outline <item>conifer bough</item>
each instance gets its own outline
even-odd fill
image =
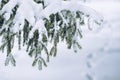
[[[34,57],[34,62],[33,60],[32,66],[35,66],[37,63],[40,70],[42,69],[42,65],[47,66],[47,62],[49,62],[49,58],[57,55],[57,45],[60,41],[65,42],[68,48],[69,49],[73,48],[76,53],[77,51],[77,49],[81,49],[79,42],[82,37],[81,29],[81,25],[86,24],[84,21],[85,21],[85,18],[88,19],[88,26],[90,26],[89,23],[89,22],[93,21],[98,24],[99,24],[103,21],[102,20],[101,16],[93,10],[92,9],[82,5],[79,3],[71,1],[63,0],[37,0],[1,0],[0,5],[0,28],[1,44],[0,49],[3,53],[4,52],[4,49],[7,54],[6,58],[5,65],[7,65],[11,62],[14,67],[16,64],[16,62],[12,53],[13,48],[14,48],[17,42],[18,44],[18,49],[21,50],[21,46],[26,46],[26,52],[27,52],[29,56]],[[47,47],[49,43],[51,43],[52,46],[50,50],[49,51]],[[46,58],[42,56],[42,55],[46,55]],[[44,54],[43,52],[44,50]]]

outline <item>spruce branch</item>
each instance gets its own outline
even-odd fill
[[[14,67],[16,64],[12,51],[15,45],[18,45],[18,49],[21,50],[22,46],[26,46],[26,52],[30,57],[34,57],[34,59],[32,65],[33,66],[34,66],[38,65],[38,69],[41,70],[43,65],[47,67],[47,63],[49,62],[51,57],[53,57],[57,56],[57,51],[58,43],[62,42],[66,42],[68,49],[74,49],[75,52],[82,48],[79,41],[83,37],[82,35],[81,26],[85,24],[85,18],[89,19],[88,20],[88,24],[87,24],[91,30],[91,25],[90,27],[89,23],[91,20],[91,15],[87,13],[87,11],[84,12],[84,10],[72,10],[65,7],[61,9],[60,10],[58,5],[58,9],[54,9],[57,11],[50,12],[49,11],[49,7],[54,4],[46,4],[46,0],[26,0],[24,4],[27,4],[26,10],[28,9],[31,11],[30,15],[27,11],[20,12],[24,6],[23,7],[23,2],[19,1],[19,0],[8,10],[6,7],[11,5],[13,0],[2,0],[0,4],[0,35],[2,38],[2,45],[0,46],[0,50],[4,51],[5,49],[7,52],[7,56],[5,63],[6,67],[10,61]],[[52,46],[50,50],[48,48],[48,44],[49,42]],[[44,14],[45,12],[49,12],[49,13],[48,14]],[[99,22],[95,21],[95,23],[99,24]],[[33,5],[32,6],[29,4],[27,3],[31,3]],[[86,9],[86,7],[80,6],[82,7]],[[43,55],[47,56],[45,57],[41,56]],[[63,0],[66,1],[68,0]],[[17,42],[18,44],[15,43]],[[42,8],[41,6],[42,4]],[[43,52],[44,50],[44,54]]]

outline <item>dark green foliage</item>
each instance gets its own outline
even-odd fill
[[[50,55],[55,57],[57,53],[57,48],[58,47],[54,46],[51,48]]]
[[[37,63],[38,59],[35,59],[32,64],[32,66],[35,66]]]
[[[44,33],[42,36],[42,40],[45,44],[48,40],[47,39],[47,37]]]
[[[28,39],[28,37],[30,29],[29,23],[26,19],[24,23],[26,24],[24,24],[23,33],[23,45],[27,43]]]
[[[18,6],[15,6],[12,11],[14,12],[11,14],[9,19],[7,20],[5,20],[3,16],[4,16],[4,13],[0,15],[0,34],[2,37],[2,44],[0,48],[0,51],[1,49],[3,53],[5,48],[6,50],[7,48],[6,52],[7,50],[7,57],[5,63],[5,65],[8,65],[10,61],[14,67],[16,64],[16,62],[12,54],[11,53],[12,49],[14,46],[14,40],[16,35],[17,34],[12,31],[13,22],[12,22],[16,13],[17,7]],[[5,5],[8,1],[9,0],[2,0],[1,5]],[[4,27],[4,24],[8,26],[6,27]]]
[[[34,62],[33,60],[32,66],[34,66],[38,65],[38,69],[41,70],[43,65],[47,67],[47,63],[50,61],[50,57],[55,57],[57,54],[57,47],[59,42],[61,41],[65,41],[67,45],[68,49],[74,48],[76,46],[80,49],[82,48],[77,40],[78,37],[76,36],[80,36],[79,39],[82,38],[82,35],[79,28],[76,24],[76,19],[79,19],[79,25],[83,25],[84,23],[84,19],[80,16],[84,15],[81,12],[77,11],[78,12],[74,12],[67,10],[63,10],[61,11],[50,15],[49,18],[44,18],[46,33],[40,33],[38,28],[32,32],[33,34],[33,36],[29,37],[30,32],[31,32],[34,27],[30,25],[29,20],[28,22],[25,18],[24,23],[23,29],[19,29],[18,32],[14,32],[12,28],[13,28],[14,24],[13,21],[16,14],[16,12],[19,6],[17,4],[12,10],[12,14],[11,14],[9,19],[7,20],[3,17],[5,13],[1,14],[0,15],[0,34],[2,37],[2,45],[0,46],[0,50],[4,51],[6,48],[7,53],[7,57],[5,63],[6,66],[11,62],[14,67],[16,64],[16,62],[13,55],[12,54],[12,50],[14,46],[14,42],[17,40],[14,38],[17,38],[18,42],[18,47],[19,51],[22,47],[20,46],[27,46],[26,51],[30,57],[34,57]],[[34,0],[37,4],[42,3],[43,7],[45,8],[43,0]],[[6,4],[9,0],[2,0],[2,6],[0,9]],[[52,47],[49,52],[47,45],[49,43],[51,42]],[[9,27],[5,27],[4,29],[3,25],[7,25]],[[41,56],[43,55],[47,56],[44,58]],[[20,23],[18,27],[21,25]],[[41,39],[40,41],[40,37],[41,35]],[[64,21],[65,19],[66,21],[66,22]],[[76,50],[75,51],[76,53]]]
[[[81,39],[83,37],[79,29],[78,28],[78,33]]]
[[[2,9],[5,4],[9,2],[9,0],[2,0],[0,6],[0,11]]]
[[[0,29],[2,27],[4,23],[4,19],[2,15],[0,17]]]
[[[16,62],[12,54],[8,54],[10,55],[7,55],[7,57],[5,61],[5,66],[8,66],[10,61],[12,65],[15,66],[16,66]]]
[[[19,51],[21,48],[21,31],[19,31],[18,34],[18,39]]]
[[[36,66],[38,63],[38,69],[41,70],[42,69],[42,65],[45,65],[43,66],[47,67],[46,61],[41,57],[37,58],[36,57],[32,64],[32,66]]]
[[[44,5],[43,6],[44,9],[45,7],[44,0],[34,0],[36,3]]]

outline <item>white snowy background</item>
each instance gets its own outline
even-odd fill
[[[90,3],[85,3],[85,5],[90,7],[94,9],[100,13],[104,18],[104,23],[102,27],[93,25],[93,30],[91,31],[85,28],[81,29],[83,30],[83,39],[81,39],[81,42],[82,48],[78,53],[74,53],[74,51],[73,50],[69,50],[67,49],[65,44],[64,43],[60,43],[58,48],[58,52],[57,57],[51,59],[49,64],[47,68],[44,67],[42,71],[40,71],[36,68],[38,67],[33,67],[31,66],[32,62],[33,58],[32,60],[26,53],[25,55],[25,50],[21,51],[18,52],[17,49],[14,49],[16,53],[16,55],[15,57],[17,62],[17,66],[15,67],[14,67],[10,65],[6,67],[4,65],[5,58],[5,54],[1,53],[0,54],[0,80],[93,80],[89,78],[93,78],[95,80],[120,80],[120,1],[118,0],[98,0],[100,1],[92,0],[88,0],[89,2]]]

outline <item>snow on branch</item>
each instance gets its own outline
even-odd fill
[[[63,10],[70,10],[72,12],[80,11],[81,13],[82,14],[86,16],[87,17],[89,17],[96,21],[96,22],[101,23],[103,19],[103,16],[102,16],[97,12],[91,8],[88,7],[83,5],[78,2],[68,1],[64,1],[60,2],[56,1],[57,2],[52,3],[48,6],[42,11],[41,10],[41,15],[44,17],[48,18],[51,14],[59,12]]]
[[[98,24],[100,24],[103,20],[103,18],[94,10],[77,2],[72,1],[52,0],[1,0],[0,5],[0,35],[2,38],[2,45],[0,46],[0,50],[4,51],[4,48],[7,52],[7,57],[5,63],[5,65],[8,65],[10,61],[15,67],[15,60],[13,55],[12,54],[12,50],[15,46],[13,45],[18,45],[18,49],[20,50],[22,45],[26,47],[26,52],[27,52],[29,56],[34,57],[34,60],[32,65],[35,66],[37,62],[38,66],[39,64],[38,68],[41,69],[42,69],[42,65],[47,66],[46,62],[49,62],[49,58],[57,55],[57,44],[62,41],[62,42],[66,42],[66,44],[68,48],[69,49],[73,48],[76,53],[77,51],[77,50],[82,48],[79,42],[82,37],[81,29],[81,25],[82,25],[86,24],[84,18],[86,17],[91,23],[91,19]],[[52,46],[50,50],[48,48],[48,44],[52,44],[50,45]]]

